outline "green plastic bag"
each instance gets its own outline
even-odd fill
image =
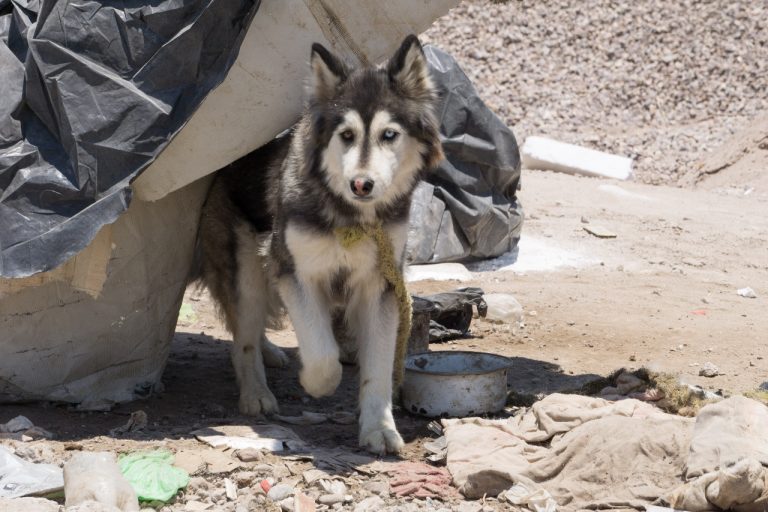
[[[186,471],[173,466],[173,455],[165,451],[156,451],[152,452],[139,452],[120,456],[118,463],[122,473],[135,490],[140,501],[159,501],[166,502],[175,496],[179,489],[186,487],[189,482],[189,476]]]

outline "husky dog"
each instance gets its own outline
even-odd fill
[[[289,135],[277,139],[219,172],[204,208],[201,224],[202,280],[211,291],[234,338],[232,358],[240,389],[239,409],[246,414],[273,413],[279,408],[266,383],[264,364],[281,367],[288,362],[284,353],[265,338],[265,328],[286,308],[296,333],[301,361],[300,383],[314,398],[333,394],[341,379],[340,348],[333,333],[335,320],[340,319],[346,334],[356,342],[360,375],[360,445],[376,453],[397,452],[404,445],[395,425],[391,409],[393,363],[399,319],[394,287],[383,278],[375,242],[366,238],[345,249],[337,236],[337,229],[380,224],[391,240],[397,266],[402,270],[412,192],[423,175],[443,158],[435,113],[436,94],[419,40],[413,35],[406,38],[392,58],[382,66],[354,70],[319,44],[312,45],[309,99],[304,115]]]

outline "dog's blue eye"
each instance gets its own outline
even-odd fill
[[[354,132],[348,129],[343,131],[340,134],[341,138],[346,142],[352,142],[354,139]]]
[[[387,129],[383,132],[382,136],[382,140],[389,142],[390,142],[396,139],[399,134],[399,133],[391,129]]]

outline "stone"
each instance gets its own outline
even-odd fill
[[[279,502],[290,496],[291,496],[295,493],[293,486],[288,485],[284,484],[278,484],[271,487],[267,493],[267,495],[272,501]]]
[[[699,372],[699,376],[710,378],[717,377],[720,373],[719,368],[711,362],[706,362],[702,367]]]
[[[356,512],[373,512],[381,509],[385,504],[384,500],[378,496],[371,496],[364,499],[357,504],[353,510]]]

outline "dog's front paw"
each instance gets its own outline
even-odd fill
[[[255,416],[265,414],[267,415],[279,412],[278,402],[272,393],[267,389],[262,390],[251,390],[245,392],[241,391],[239,402],[239,409],[242,414]]]
[[[359,445],[369,451],[379,455],[384,455],[387,453],[399,453],[404,445],[403,439],[394,426],[383,426],[370,430],[365,430],[361,428],[359,440]]]
[[[317,361],[305,362],[300,373],[300,383],[307,393],[316,398],[332,395],[340,384],[342,376],[342,366],[337,358],[328,358]]]
[[[286,367],[290,364],[290,360],[288,356],[281,348],[265,339],[262,342],[262,354],[265,366],[272,368],[282,368]]]

